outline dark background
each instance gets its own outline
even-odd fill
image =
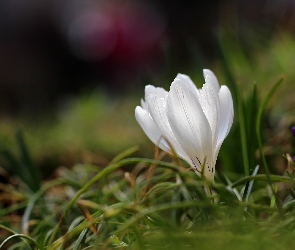
[[[294,29],[294,1],[290,0],[279,1],[229,0],[196,1],[192,0],[181,1],[171,0],[137,1],[69,0],[0,0],[0,109],[2,113],[16,115],[22,112],[37,114],[56,109],[62,98],[100,86],[116,96],[127,92],[131,88],[142,89],[144,76],[156,76],[167,74],[174,76],[176,72],[181,72],[188,68],[203,68],[217,60],[222,60],[219,43],[220,32],[233,33],[238,37],[242,48],[247,51],[246,55],[250,57],[254,48],[268,46],[268,42],[277,31],[283,29],[293,33]]]

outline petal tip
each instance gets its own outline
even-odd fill
[[[205,79],[206,77],[207,76],[213,74],[215,74],[209,69],[203,69],[203,74]]]

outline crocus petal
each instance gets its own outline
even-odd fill
[[[205,159],[211,167],[211,164],[212,148],[212,138],[210,126],[195,95],[192,93],[187,85],[179,79],[176,78],[172,84],[168,96],[167,103],[169,112],[168,113],[168,119],[175,136],[187,154],[196,166],[200,171]]]
[[[146,105],[146,101],[149,95],[154,94],[160,97],[165,98],[167,96],[168,92],[164,89],[159,87],[155,87],[151,85],[147,85],[145,88],[145,100],[141,99],[141,104],[142,108],[148,111],[149,108],[147,104]]]
[[[160,98],[165,98],[167,96],[168,92],[164,89],[160,87],[155,87],[151,85],[147,85],[145,88],[145,100],[147,100],[147,97],[151,94],[157,95]]]
[[[145,101],[146,100],[141,99],[141,107],[145,110],[149,109],[148,108],[148,106]]]
[[[205,81],[205,83],[200,91],[199,100],[203,111],[210,125],[210,126],[212,133],[212,148],[215,148],[216,142],[217,142],[219,126],[219,102],[218,93],[219,89],[219,87],[217,92],[216,90],[214,81],[215,80],[210,77],[212,76],[207,75]]]
[[[230,91],[227,86],[223,85],[222,85],[219,92],[220,117],[219,126],[219,131],[218,135],[217,146],[222,144],[229,132],[233,122],[234,113],[233,108],[233,102],[232,97]]]
[[[137,121],[145,133],[148,137],[154,144],[159,146],[163,151],[169,152],[170,150],[169,146],[168,145],[163,138],[160,137],[163,136],[163,135],[161,131],[154,122],[151,117],[148,111],[144,110],[141,106],[137,106],[135,110],[135,116]]]
[[[211,79],[211,81],[217,93],[218,93],[219,89],[219,83],[215,75],[211,70],[207,69],[203,69],[203,74],[205,79],[206,79],[208,75]]]
[[[234,116],[233,103],[232,97],[230,91],[227,86],[222,85],[219,92],[220,113],[219,132],[216,146],[213,159],[213,164],[215,164],[221,146],[224,140],[228,134],[232,125]]]
[[[180,81],[185,82],[185,84],[189,87],[193,94],[194,93],[195,93],[197,97],[199,95],[199,91],[193,82],[190,77],[184,74],[182,74],[178,73],[176,78],[182,80]]]
[[[170,126],[167,115],[167,108],[166,99],[162,98],[160,98],[157,96],[152,94],[148,96],[147,102],[150,108],[150,114],[153,120],[158,127],[163,133],[163,135],[172,145],[175,151],[178,156],[186,161],[190,161],[189,158],[177,140]]]

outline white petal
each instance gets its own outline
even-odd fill
[[[145,110],[149,109],[148,108],[147,104],[146,104],[145,100],[141,99],[141,107]]]
[[[178,156],[186,161],[190,162],[190,159],[180,145],[171,129],[168,119],[166,110],[167,108],[166,99],[162,98],[160,98],[157,96],[152,94],[148,96],[147,102],[150,108],[150,114],[152,118],[155,123],[163,133],[163,134],[167,140],[171,143],[175,151]]]
[[[211,76],[207,75],[205,81],[206,81],[201,90],[200,91],[199,100],[203,111],[210,125],[210,126],[212,133],[212,148],[215,148],[216,146],[218,136],[219,126],[219,101],[218,92],[214,86]]]
[[[214,86],[215,89],[218,94],[219,90],[219,87],[220,89],[219,83],[216,76],[215,75],[211,70],[207,69],[203,69],[204,80],[205,79],[206,79],[208,75],[211,79],[211,81]]]
[[[145,88],[145,100],[147,100],[147,97],[151,94],[157,95],[157,96],[161,98],[165,98],[167,96],[168,92],[164,89],[159,87],[155,87],[151,85],[147,85]]]
[[[137,106],[135,110],[135,116],[137,121],[142,128],[145,133],[152,142],[157,145],[163,150],[170,153],[170,149],[164,138],[160,138],[164,135],[154,122],[151,117],[149,113],[141,107]]]
[[[220,113],[219,131],[218,136],[217,145],[221,145],[224,140],[228,134],[232,125],[233,121],[234,112],[233,109],[233,102],[230,90],[227,88],[229,87],[222,85],[219,92]]]
[[[186,85],[190,88],[192,92],[196,94],[197,97],[199,95],[199,91],[196,86],[193,82],[190,77],[184,74],[181,74],[179,73],[176,78],[182,80],[180,81],[185,82]]]
[[[220,89],[219,95],[220,107],[220,121],[218,138],[216,148],[214,154],[213,161],[215,165],[216,161],[221,145],[228,134],[232,125],[233,121],[234,113],[233,106],[233,102],[231,94],[227,86],[222,85]]]
[[[187,154],[191,159],[199,170],[200,170],[204,160],[206,157],[206,166],[207,162],[211,168],[212,166],[212,138],[210,126],[195,95],[192,93],[187,85],[179,79],[175,79],[170,88],[167,101],[168,109],[168,120],[176,138]]]

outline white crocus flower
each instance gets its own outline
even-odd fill
[[[135,110],[135,115],[138,122],[151,141],[165,151],[171,153],[170,143],[178,156],[190,164],[191,167],[198,173],[204,175],[207,180],[214,181],[215,166],[218,153],[220,148],[232,125],[234,113],[232,96],[227,86],[223,85],[220,87],[217,79],[213,72],[205,68],[203,71],[205,83],[201,89],[197,89],[191,79],[187,76],[179,73],[171,85],[169,93],[162,88],[159,88],[149,85],[145,87],[145,100],[141,100],[141,106],[137,106]]]

